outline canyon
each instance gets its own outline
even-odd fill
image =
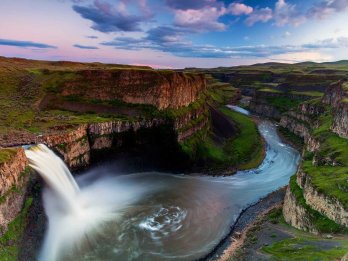
[[[32,222],[27,216],[42,215],[41,194],[43,182],[30,168],[23,147],[44,143],[57,154],[74,173],[81,173],[126,156],[142,158],[142,162],[134,161],[134,165],[142,166],[143,162],[150,162],[153,168],[176,173],[201,173],[217,175],[241,175],[239,170],[262,169],[262,162],[272,165],[272,160],[266,160],[273,153],[267,150],[254,119],[226,108],[226,104],[240,104],[262,120],[266,118],[279,124],[279,133],[291,144],[302,150],[302,160],[295,176],[291,178],[285,194],[283,212],[285,222],[299,229],[319,235],[327,233],[343,233],[348,225],[348,213],[346,193],[348,187],[345,183],[348,160],[346,150],[348,131],[347,82],[343,79],[345,71],[340,69],[334,74],[326,75],[324,71],[312,68],[308,65],[268,65],[220,69],[155,70],[149,67],[86,63],[32,61],[21,59],[0,58],[0,84],[4,87],[0,91],[0,101],[5,107],[0,113],[0,185],[1,189],[0,214],[0,234],[5,239],[16,233],[16,237],[4,242],[7,248],[19,247],[24,228]],[[289,176],[280,178],[283,185],[287,183]],[[297,71],[289,73],[293,68],[301,68],[303,75]],[[265,195],[278,187],[265,190]],[[268,171],[276,173],[272,166]],[[283,144],[277,141],[280,150]],[[295,156],[292,167],[296,165]],[[275,186],[279,185],[274,179]]]

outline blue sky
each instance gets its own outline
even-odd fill
[[[12,57],[52,60],[96,61],[112,63],[144,64],[156,67],[168,68],[228,66],[272,61],[287,62],[315,61],[320,62],[348,59],[348,0],[223,0],[48,0],[0,0],[0,55]]]

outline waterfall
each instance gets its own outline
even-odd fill
[[[79,207],[76,203],[76,196],[80,191],[79,187],[73,177],[71,173],[63,161],[56,155],[47,147],[47,146],[40,144],[24,152],[29,160],[30,167],[37,171],[41,176],[49,187],[66,203],[65,207],[67,211],[73,211],[77,212]]]
[[[61,158],[56,155],[47,146],[40,144],[25,151],[31,167],[41,176],[47,185],[43,192],[43,201],[46,214],[48,218],[48,227],[46,231],[45,240],[38,258],[40,261],[75,260],[74,253],[76,249],[87,248],[93,248],[99,234],[104,234],[107,226],[111,223],[117,222],[123,214],[125,209],[143,197],[146,191],[153,189],[151,184],[134,184],[129,182],[127,177],[105,170],[103,174],[98,171],[90,170],[79,181],[80,187]]]

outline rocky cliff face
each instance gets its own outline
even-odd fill
[[[318,232],[314,225],[313,224],[310,219],[310,214],[307,209],[298,202],[298,200],[292,191],[291,192],[290,186],[288,186],[284,200],[283,211],[284,218],[287,223],[296,228],[302,230],[317,234]]]
[[[6,149],[10,151],[11,156],[4,162],[0,163],[0,237],[6,230],[8,225],[18,214],[21,210],[24,202],[25,196],[25,190],[26,184],[28,180],[28,175],[26,171],[26,167],[28,166],[28,161],[26,157],[22,148],[16,149]]]
[[[184,114],[178,117],[174,120],[174,128],[179,136],[177,138],[179,142],[180,142],[188,138],[200,130],[208,126],[209,124],[209,113],[208,108],[205,103],[202,106],[196,109],[191,110]]]
[[[97,123],[83,124],[82,125],[68,128],[65,130],[57,130],[57,132],[42,136],[39,140],[39,142],[46,144],[60,154],[69,167],[75,169],[88,166],[91,160],[91,151],[95,151],[120,147],[124,144],[124,140],[122,135],[129,131],[136,132],[141,129],[149,129],[157,127],[161,125],[169,125],[177,135],[176,139],[179,142],[184,140],[208,125],[209,121],[208,111],[205,105],[200,108],[192,110],[185,114],[176,118],[172,121],[161,119],[153,119],[133,121],[114,121]]]
[[[88,126],[89,125],[85,124],[75,127],[71,126],[65,130],[57,130],[57,132],[42,136],[38,142],[43,143],[54,149],[61,155],[68,166],[72,168],[76,168],[88,165],[90,161],[90,148],[88,142],[87,130]]]
[[[154,119],[150,120],[144,120],[129,122],[131,121],[115,121],[111,122],[97,123],[89,124],[87,131],[89,139],[89,143],[90,149],[95,150],[108,149],[112,147],[117,147],[122,146],[122,139],[118,138],[117,135],[128,131],[132,131],[137,132],[140,128],[150,129],[165,123],[165,121],[161,119]]]
[[[333,198],[330,198],[326,195],[317,190],[315,186],[312,184],[310,176],[305,173],[305,172],[300,170],[297,175],[297,184],[301,187],[303,191],[303,195],[305,199],[307,204],[320,213],[326,216],[338,224],[348,227],[348,210],[344,207],[342,203],[337,200]]]
[[[250,101],[250,106],[249,104],[250,111],[251,111],[259,115],[261,115],[268,118],[280,119],[281,115],[281,113],[274,107],[268,104],[264,101],[258,100],[257,101],[253,99],[253,100]]]
[[[348,114],[345,103],[346,91],[346,87],[344,82],[337,82],[328,87],[321,101],[315,100],[301,104],[297,109],[289,112],[282,116],[281,125],[287,128],[294,133],[304,138],[306,145],[304,153],[307,163],[313,165],[305,172],[301,167],[297,174],[295,186],[298,186],[297,197],[291,190],[291,181],[289,191],[286,197],[283,211],[286,221],[297,228],[315,233],[325,230],[321,225],[324,224],[330,224],[331,228],[339,226],[348,227],[348,211],[343,203],[339,201],[335,194],[332,194],[324,189],[318,179],[323,175],[323,178],[329,178],[323,174],[315,172],[315,167],[328,166],[328,172],[332,168],[344,168],[337,155],[345,157],[343,149],[339,151],[329,142],[327,142],[328,137],[336,137],[336,142],[345,143],[344,139],[341,139],[331,133],[332,132],[339,134],[342,138],[347,138],[348,123]],[[341,186],[338,180],[336,186]],[[316,131],[319,127],[320,131]],[[336,177],[331,177],[335,180]],[[314,179],[317,183],[313,182]]]
[[[348,138],[348,104],[347,104],[344,102],[338,106],[335,112],[333,120],[332,131],[336,133],[340,136],[346,138]]]
[[[348,105],[347,101],[348,95],[348,82],[340,81],[336,83],[329,86],[326,91],[322,101],[324,103],[332,106],[334,114],[333,120],[333,124],[331,128],[333,132],[337,133],[340,137],[348,138]]]
[[[153,105],[160,109],[169,108],[177,108],[188,105],[196,100],[199,95],[206,87],[206,82],[203,75],[195,74],[187,74],[179,72],[148,70],[141,70],[124,69],[120,70],[86,70],[78,72],[78,78],[64,82],[61,93],[65,96],[75,95],[89,99],[95,99],[104,101],[121,100],[126,103],[145,104]]]
[[[45,135],[40,138],[39,142],[46,144],[60,154],[63,158],[65,162],[70,168],[75,169],[88,166],[91,160],[91,150],[97,150],[108,149],[122,145],[122,139],[117,139],[117,134],[124,133],[128,131],[136,131],[142,128],[152,128],[164,123],[164,120],[153,119],[151,120],[127,121],[116,121],[96,123],[84,124],[77,126],[71,126],[65,130],[60,129],[52,133]]]
[[[301,104],[296,108],[291,110],[283,114],[280,121],[280,125],[300,137],[304,139],[305,144],[308,151],[313,152],[319,150],[320,146],[320,142],[311,134],[313,128],[318,127],[318,123],[317,119],[325,110],[324,106],[320,103],[314,103],[306,102]]]

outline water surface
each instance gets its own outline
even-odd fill
[[[176,175],[156,172],[136,173],[122,176],[111,164],[93,169],[76,179],[81,191],[75,200],[87,210],[78,215],[62,210],[57,203],[57,196],[49,189],[45,190],[44,201],[50,224],[41,256],[41,260],[183,260],[193,260],[208,254],[228,231],[230,227],[244,208],[278,188],[287,184],[291,175],[295,174],[300,158],[298,152],[280,141],[274,125],[269,122],[262,122],[259,126],[260,132],[267,142],[267,152],[265,160],[260,167],[254,170],[239,172],[231,177],[213,177],[201,175]]]

